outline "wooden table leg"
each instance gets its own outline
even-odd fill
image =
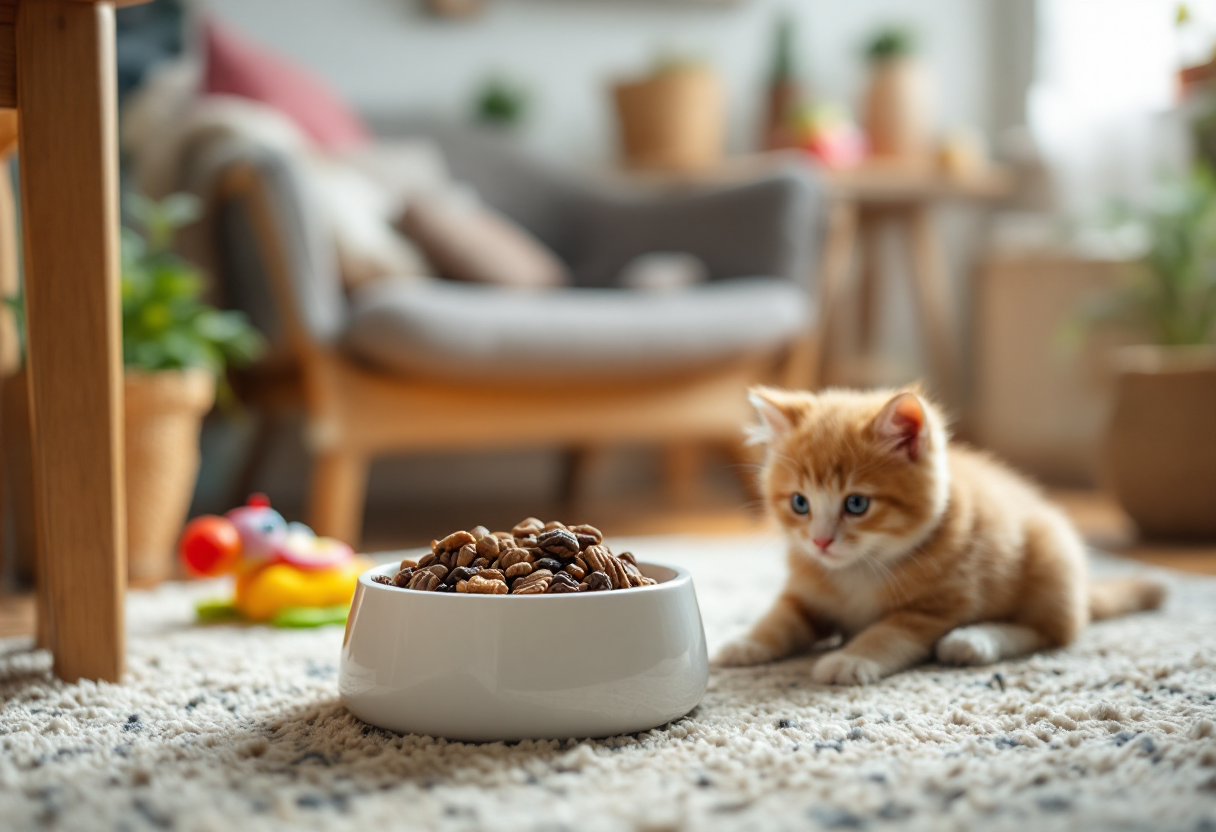
[[[117,169],[113,9],[108,5],[54,0],[21,3],[17,23],[17,79],[20,108],[20,162],[24,216],[29,385],[34,418],[33,447],[36,515],[55,673],[65,679],[119,680],[124,670],[123,600],[126,580],[121,351],[120,346]]]
[[[859,248],[858,255],[859,264],[857,288],[858,296],[857,342],[860,357],[867,360],[873,359],[876,348],[880,298],[879,288],[882,277],[882,232],[884,217],[882,210],[877,208],[869,208],[860,211],[858,235]]]
[[[955,325],[945,264],[933,226],[931,206],[925,202],[904,208],[904,214],[914,292],[919,312],[922,336],[926,344],[934,383],[941,397],[949,404],[957,406],[959,389],[958,361]]]
[[[811,381],[807,386],[813,389],[827,383],[829,377],[830,349],[833,321],[842,315],[842,302],[845,296],[844,290],[851,273],[856,243],[859,210],[856,203],[850,200],[838,199],[830,206],[828,227],[819,279],[818,317],[811,354]]]
[[[826,383],[832,320],[841,314],[841,303],[851,267],[855,247],[859,212],[856,203],[848,199],[834,199],[830,204],[823,252],[815,278],[818,290],[815,302],[813,328],[794,345],[783,370],[783,383],[787,388],[815,390]]]

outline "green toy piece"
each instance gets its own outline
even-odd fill
[[[350,609],[344,605],[321,607],[286,607],[278,611],[269,622],[272,626],[291,629],[312,628],[334,624],[345,624]],[[205,599],[196,603],[195,607],[197,619],[200,623],[222,623],[242,621],[243,617],[235,604],[231,600],[217,599]]]
[[[348,618],[349,608],[345,606],[331,606],[329,607],[286,607],[277,612],[272,618],[270,623],[275,627],[286,628],[311,628],[334,624],[344,624]]]

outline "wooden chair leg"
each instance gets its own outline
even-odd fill
[[[36,522],[55,673],[68,681],[83,678],[117,681],[124,671],[123,601],[126,581],[122,395],[118,269],[119,255],[113,11],[110,6],[59,0],[21,3],[16,26],[16,73],[18,86],[21,178],[26,246],[27,364],[31,397]]]
[[[571,516],[571,512],[576,511],[581,501],[586,496],[586,487],[592,471],[603,457],[603,448],[589,446],[579,446],[565,450],[562,466],[559,498],[563,508]]]
[[[361,454],[340,450],[329,450],[317,454],[313,466],[309,511],[309,523],[318,535],[333,537],[357,547],[360,539],[369,467],[369,461]]]
[[[698,493],[700,479],[705,467],[704,447],[698,443],[679,442],[666,445],[662,451],[662,470],[664,494],[668,502],[674,505],[688,504]]]

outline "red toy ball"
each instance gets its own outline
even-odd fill
[[[188,523],[179,541],[179,556],[190,574],[197,576],[214,576],[230,571],[240,559],[241,551],[240,535],[235,525],[227,518],[211,515],[197,517]]]

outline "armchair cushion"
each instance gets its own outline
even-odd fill
[[[623,268],[638,257],[654,252],[685,252],[705,264],[709,281],[755,275],[782,277],[806,285],[810,273],[808,251],[812,244],[817,187],[806,170],[786,166],[751,181],[672,192],[642,190],[585,192],[574,200],[573,213],[577,220],[573,254],[575,283],[589,287],[618,286]]]
[[[800,286],[784,279],[752,278],[717,282],[682,291],[652,292],[605,289],[572,289],[530,292],[480,285],[436,282],[422,285],[390,279],[363,288],[352,296],[352,313],[343,342],[348,353],[382,369],[400,374],[458,380],[549,382],[654,377],[707,367],[744,355],[777,350],[810,324],[807,294]]]
[[[474,198],[454,193],[423,196],[411,201],[400,220],[400,230],[417,244],[444,277],[455,280],[528,288],[556,288],[568,283],[566,267],[534,237],[507,217],[481,204]]]

